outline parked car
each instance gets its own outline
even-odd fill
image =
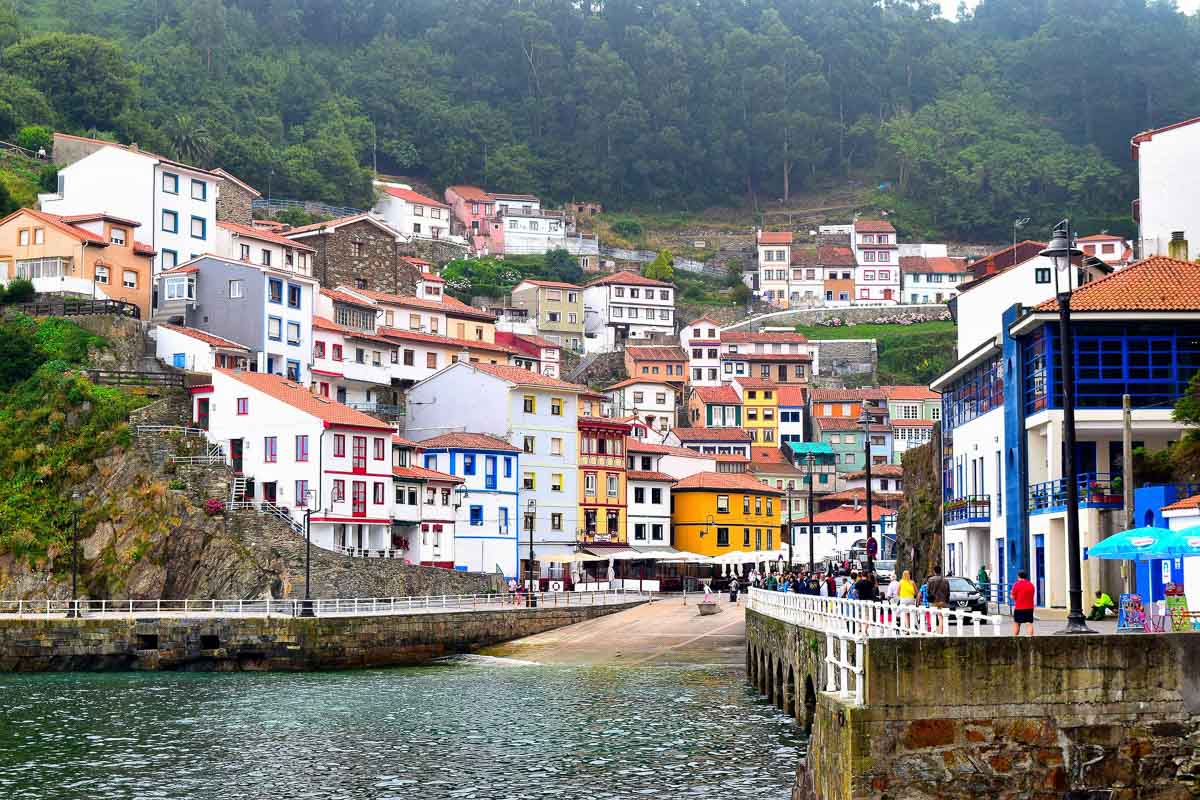
[[[874,563],[876,576],[880,585],[886,585],[895,579],[895,560],[876,560]]]
[[[955,576],[950,576],[946,579],[950,582],[950,608],[967,609],[971,611],[984,614],[988,613],[988,606],[987,599],[974,581],[963,577]]]

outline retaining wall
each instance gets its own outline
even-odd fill
[[[306,618],[164,618],[0,619],[0,672],[93,671],[122,670],[253,671],[323,670],[421,664],[448,654],[461,653],[618,612],[640,602],[607,605],[377,616]]]

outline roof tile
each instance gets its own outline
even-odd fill
[[[451,432],[421,441],[419,445],[425,449],[463,449],[492,450],[508,452],[519,452],[519,449],[508,442],[489,434],[461,432]]]
[[[393,426],[342,404],[315,395],[308,389],[282,376],[259,372],[235,371],[217,368],[216,371],[291,406],[296,409],[333,425],[344,425],[392,431]]]
[[[675,428],[671,430],[681,442],[704,442],[713,441],[736,442],[750,442],[751,438],[747,432],[741,428],[727,427],[690,427],[686,428]]]
[[[783,491],[763,483],[748,473],[699,472],[684,478],[675,483],[673,490],[726,490],[778,495],[783,495]]]
[[[1200,311],[1200,265],[1163,256],[1156,256],[1139,261],[1100,279],[1084,285],[1071,294],[1070,305],[1072,312],[1147,312],[1162,311],[1193,312]],[[1057,299],[1050,299],[1037,306],[1037,311],[1056,311],[1058,307]]]
[[[652,286],[668,288],[674,288],[674,284],[649,278],[632,271],[624,270],[600,277],[586,284],[584,288],[616,284],[640,286]]]

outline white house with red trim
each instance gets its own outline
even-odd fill
[[[462,237],[450,235],[451,211],[449,205],[414,191],[410,185],[376,179],[375,185],[380,194],[372,211],[390,227],[407,237],[441,240],[450,239],[459,243],[465,242]]]
[[[379,312],[370,300],[348,291],[321,289],[317,298],[317,313],[313,320],[313,347],[312,388],[319,396],[332,399],[368,413],[388,413],[397,411],[401,400],[400,391],[392,386],[392,373],[400,359],[397,343],[377,334],[376,327]]]
[[[1133,261],[1133,245],[1121,236],[1107,233],[1101,233],[1078,237],[1076,241],[1079,248],[1083,250],[1085,254],[1096,258],[1115,268],[1126,266]]]
[[[227,258],[259,265],[266,268],[311,277],[315,248],[302,242],[286,238],[273,231],[263,228],[246,226],[226,221],[217,222],[214,254]]]
[[[393,547],[402,552],[405,560],[414,564],[452,568],[456,566],[455,532],[457,511],[466,495],[463,478],[420,466],[422,451],[420,445],[397,436],[392,436],[392,468],[395,499],[393,510]]]
[[[781,308],[789,308],[789,296],[791,261],[793,234],[789,231],[764,231],[760,229],[756,231],[756,239],[758,270],[758,294],[763,301],[771,305]]]
[[[856,261],[853,304],[858,305],[881,305],[898,304],[900,300],[901,279],[896,230],[891,223],[883,220],[856,220],[853,225],[852,246]]]
[[[249,348],[220,336],[196,329],[167,323],[159,323],[154,330],[157,357],[159,361],[172,367],[201,373],[211,373],[214,367],[230,369],[247,369],[250,353]]]
[[[584,316],[585,331],[584,348],[586,353],[609,352],[628,340],[645,340],[654,336],[673,337],[675,333],[675,288],[673,284],[649,278],[633,271],[621,271],[598,278],[584,285]]]
[[[208,439],[221,447],[236,476],[245,481],[236,481],[230,502],[251,504],[284,514],[302,535],[306,511],[311,510],[311,535],[314,545],[355,556],[402,557],[404,553],[394,546],[392,530],[394,492],[390,425],[344,405],[315,395],[306,387],[281,376],[257,372],[232,371],[214,368],[210,385],[192,389],[193,420],[207,432]]]

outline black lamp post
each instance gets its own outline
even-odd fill
[[[814,552],[814,480],[815,454],[810,452],[807,456],[808,474],[808,500],[807,504],[808,518],[809,569],[811,574],[815,565]]]
[[[864,438],[865,472],[865,502],[867,538],[868,542],[866,567],[869,572],[874,570],[874,560],[870,551],[869,542],[872,536],[873,526],[873,508],[871,464],[872,460],[871,450],[870,431],[871,418],[866,406],[865,398],[863,404],[863,410],[858,422],[863,426]]]
[[[314,495],[314,491],[310,489],[305,492],[305,501],[304,524],[306,544],[305,559],[305,593],[299,616],[306,617],[314,617],[315,613],[310,593],[311,575],[310,567],[311,557],[311,516],[312,510],[311,506]]]
[[[537,602],[535,594],[537,588],[535,580],[533,565],[534,559],[534,549],[533,545],[536,514],[536,499],[530,498],[527,503],[526,522],[529,535],[529,553],[528,566],[529,590],[526,603],[527,607],[537,607]]]
[[[1063,472],[1066,489],[1067,552],[1069,575],[1069,611],[1066,628],[1059,632],[1064,634],[1095,633],[1087,625],[1082,609],[1081,565],[1078,482],[1075,454],[1074,353],[1070,311],[1073,259],[1083,253],[1075,247],[1069,220],[1064,219],[1055,228],[1053,237],[1047,248],[1038,254],[1051,260],[1054,266],[1055,287],[1059,310],[1059,329],[1060,333],[1059,358],[1062,374],[1062,383],[1064,438]],[[1060,285],[1059,273],[1066,273],[1066,287]]]
[[[72,492],[71,498],[72,534],[71,566],[72,573],[71,584],[71,604],[66,614],[69,619],[81,616],[78,609],[77,591],[78,571],[78,507],[83,495],[77,490]]]

